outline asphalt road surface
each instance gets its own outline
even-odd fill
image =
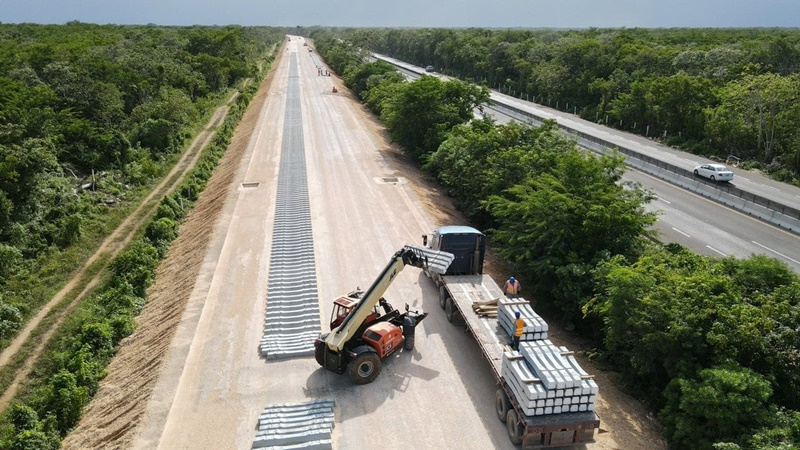
[[[648,174],[630,168],[623,176],[623,180],[637,182],[654,193],[658,197],[644,208],[658,213],[658,221],[652,228],[658,232],[658,240],[667,243],[678,243],[699,254],[718,257],[731,256],[742,259],[747,258],[754,254],[765,255],[785,263],[796,273],[800,273],[800,236],[708,199]],[[505,124],[515,120],[498,110],[486,108],[484,113],[493,117],[498,123]],[[673,156],[686,153],[671,149]]]

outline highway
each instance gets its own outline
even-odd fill
[[[572,114],[520,99],[491,90],[491,100],[519,108],[546,119],[555,119],[562,126],[603,139],[622,147],[628,148],[690,171],[697,165],[716,162],[712,160],[688,153],[663,145],[639,135],[621,131],[590,122]],[[732,184],[744,190],[800,210],[800,188],[773,180],[754,172],[746,171],[731,167],[735,177]],[[424,69],[390,57],[375,54],[377,58],[387,61],[401,68],[406,67],[404,73],[418,75],[425,72]],[[446,75],[434,74],[443,79],[448,79]]]
[[[658,199],[646,206],[646,210],[657,212],[660,218],[654,227],[661,242],[678,243],[699,254],[718,257],[731,256],[738,258],[746,258],[754,254],[766,255],[787,264],[795,273],[800,273],[800,236],[774,226],[635,169],[631,169],[622,177],[626,181],[637,182],[653,192]],[[642,152],[688,170],[699,164],[712,161],[673,148],[660,145],[639,136],[592,124],[568,114],[492,91],[492,98],[536,111],[541,114],[558,118],[559,123],[566,123],[585,133],[592,133],[604,139],[638,149]],[[794,207],[800,207],[800,189],[768,179],[755,173],[733,169],[736,174],[734,180],[739,187]],[[395,64],[401,72],[410,77],[418,77],[423,69],[395,59],[380,55],[379,57]],[[502,124],[516,119],[504,113],[502,108],[484,108],[484,113]]]

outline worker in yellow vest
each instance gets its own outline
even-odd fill
[[[525,321],[521,318],[521,314],[518,310],[515,314],[515,330],[513,339],[512,344],[512,349],[518,352],[520,340],[524,330]]]
[[[505,294],[508,298],[517,298],[521,290],[521,283],[512,276],[506,282],[504,286],[503,290]]]

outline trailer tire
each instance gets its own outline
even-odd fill
[[[514,409],[510,409],[507,414],[506,421],[506,425],[508,433],[509,438],[513,445],[517,445],[521,444],[523,439],[524,429],[520,426],[519,421],[518,415]]]
[[[445,307],[445,311],[446,317],[449,322],[453,323],[457,314],[455,306],[451,297],[447,297]]]
[[[440,286],[439,289],[439,304],[442,309],[445,309],[446,301],[448,297],[448,294],[446,289],[444,286]]]
[[[375,351],[366,351],[359,354],[350,362],[349,369],[349,373],[351,378],[355,384],[362,385],[368,384],[375,380],[380,372],[382,364],[380,359]]]
[[[506,422],[507,418],[508,411],[511,409],[509,400],[505,392],[502,388],[497,388],[496,393],[495,403],[497,418],[502,422]]]

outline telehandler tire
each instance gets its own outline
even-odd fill
[[[350,362],[349,367],[349,374],[354,383],[360,385],[368,384],[375,380],[381,371],[382,363],[377,354],[373,351],[368,351],[359,354],[355,359]]]
[[[316,345],[315,350],[315,359],[318,364],[322,367],[324,367],[324,359],[325,347],[324,343],[320,343]]]
[[[406,337],[405,336],[404,345],[404,350],[409,351],[413,350],[414,348],[415,343],[415,339],[414,335],[410,335]]]
[[[410,317],[404,317],[403,332],[404,340],[403,347],[406,351],[410,351],[414,349],[415,341],[415,336],[416,320]]]
[[[322,334],[319,339],[323,342],[315,343],[315,359],[320,366],[324,368],[325,350],[325,344],[324,342],[328,335],[328,333]]]

